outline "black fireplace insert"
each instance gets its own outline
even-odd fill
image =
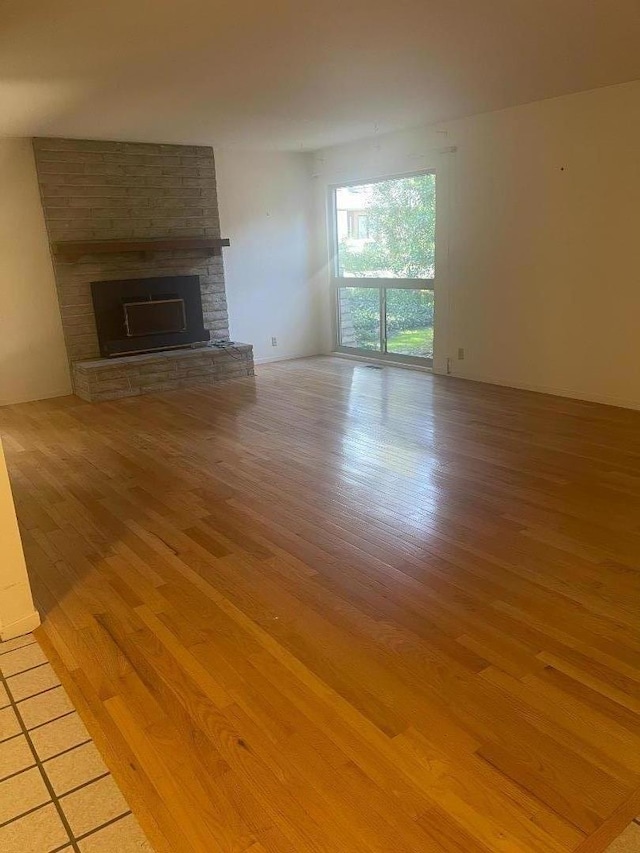
[[[199,276],[194,275],[93,282],[91,286],[93,303],[101,354],[106,357],[176,348],[209,341],[210,333],[204,327]]]

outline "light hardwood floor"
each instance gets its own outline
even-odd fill
[[[377,370],[341,359],[317,358],[261,367],[258,377],[221,386],[90,405],[72,397],[0,408],[0,418],[33,585],[45,621],[38,635],[157,851],[305,853],[309,851],[511,853],[599,852],[640,810],[640,413],[391,368]]]

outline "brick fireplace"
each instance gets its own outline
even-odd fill
[[[252,347],[242,343],[228,348],[229,330],[222,251],[203,248],[204,243],[221,243],[214,156],[211,147],[37,138],[33,143],[43,208],[51,248],[66,347],[71,365],[75,392],[86,399],[108,399],[253,374]],[[212,341],[223,344],[219,347],[206,346],[113,358],[101,358],[91,288],[93,282],[186,277],[198,276],[204,326]],[[84,244],[74,253],[68,249]]]

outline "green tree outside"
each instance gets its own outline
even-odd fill
[[[381,181],[370,185],[366,211],[368,221],[369,239],[361,246],[355,246],[346,238],[339,243],[339,263],[342,275],[350,277],[364,277],[433,278],[435,271],[435,248],[436,186],[434,173],[398,179]]]

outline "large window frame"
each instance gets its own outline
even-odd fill
[[[425,367],[433,367],[433,357],[403,355],[387,352],[386,321],[386,291],[392,289],[427,290],[435,294],[437,270],[437,255],[434,278],[392,278],[348,277],[339,275],[339,250],[337,204],[337,191],[341,188],[363,186],[391,180],[429,175],[436,176],[436,198],[438,181],[436,169],[424,169],[405,173],[386,175],[333,184],[328,187],[328,210],[331,290],[332,288],[334,351],[375,360],[413,364]],[[379,350],[342,346],[340,340],[341,319],[340,314],[340,289],[350,287],[371,288],[379,290],[380,312],[380,346]]]

